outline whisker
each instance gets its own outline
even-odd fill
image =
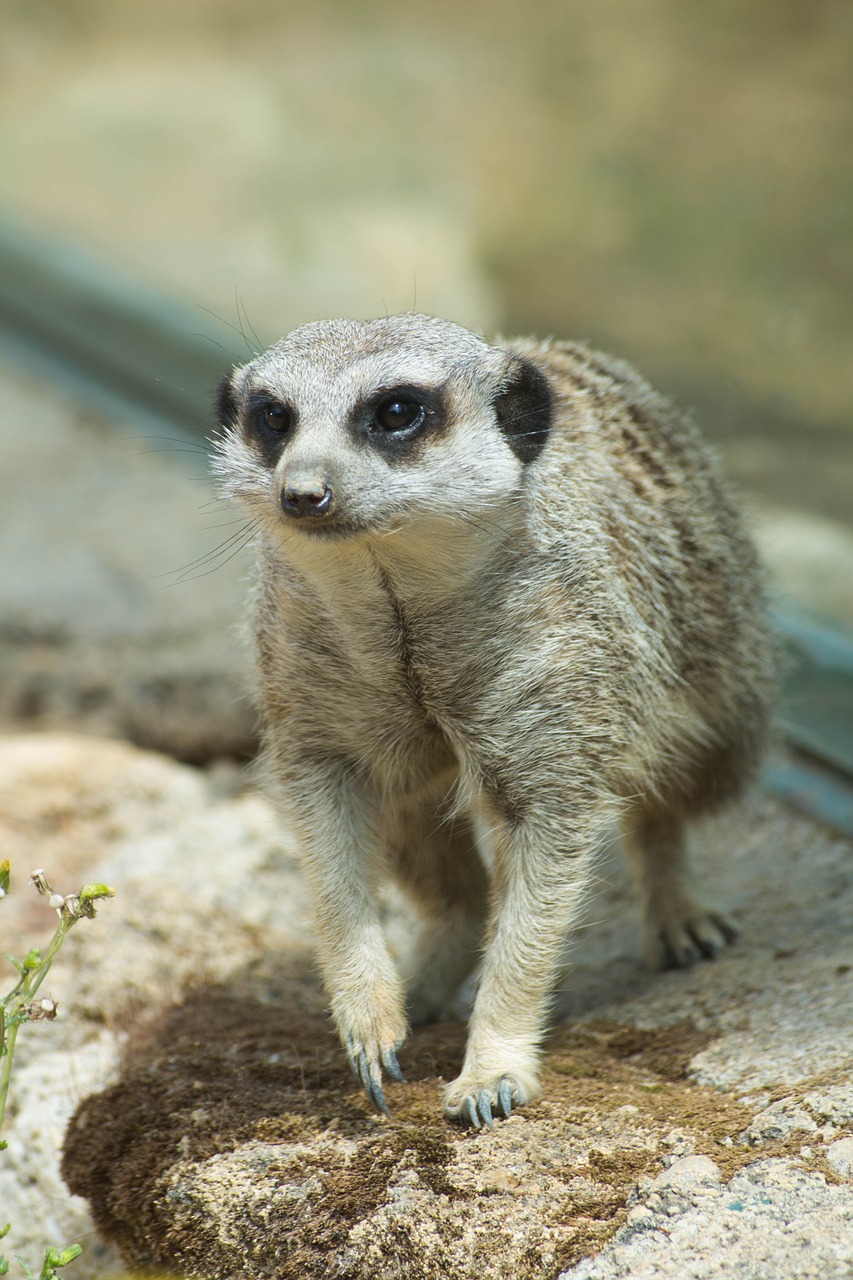
[[[148,456],[163,453],[187,453],[206,458],[210,454],[207,446],[201,443],[197,443],[190,439],[160,435],[151,435],[147,433],[143,435],[129,436],[123,438],[124,443],[162,441],[173,447],[158,447],[147,449],[142,449],[122,455],[122,461],[144,456]]]
[[[230,527],[241,522],[240,518],[233,520],[200,527],[205,531],[212,531],[218,529]]]
[[[166,435],[153,434],[147,433],[123,437],[129,442],[135,441],[159,440],[172,443],[194,447],[200,449],[205,449],[205,445],[200,442],[196,442],[184,436],[174,437]]]
[[[250,521],[243,524],[240,530],[223,541],[215,548],[182,567],[156,576],[163,577],[178,575],[184,575],[194,568],[199,567],[227,551],[230,547],[239,542],[245,532],[255,527],[255,522]]]
[[[194,304],[202,311],[209,315],[220,323],[224,325],[240,336],[246,342],[245,334],[242,330],[221,316],[199,303]],[[224,348],[226,354],[230,354],[235,363],[239,360],[237,353],[228,351]]]
[[[164,589],[182,584],[186,582],[193,581],[204,576],[208,576],[223,567],[239,554],[252,540],[254,536],[255,529],[253,527],[248,533],[244,541],[240,544],[223,560],[216,564],[211,568],[199,573],[187,576],[186,573],[171,583],[167,583],[163,584]]]
[[[235,286],[235,294],[238,304],[238,315],[240,306],[242,306],[243,317],[256,343],[256,351],[252,354],[258,355],[263,345],[249,318],[245,305],[239,297]]]
[[[231,499],[223,497],[216,497],[210,499],[206,502],[198,506],[197,511],[202,512],[217,506],[222,510],[230,508],[234,510],[234,505]]]
[[[250,344],[243,325],[243,319],[241,315],[238,292],[236,283],[234,289],[235,306],[239,330],[247,350],[252,358],[259,353],[253,349]]]
[[[134,451],[136,452],[121,455],[121,460],[126,461],[147,456],[154,456],[164,454],[176,454],[185,453],[194,456],[207,456],[206,450],[196,448],[189,446],[168,448],[164,447]]]
[[[191,337],[197,337],[207,341],[219,349],[230,359],[232,363],[236,363],[238,358],[236,354],[209,334],[199,331],[190,334]],[[212,316],[215,313],[209,312]],[[223,320],[222,323],[228,323]],[[214,318],[220,319],[218,316]]]

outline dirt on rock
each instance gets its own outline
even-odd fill
[[[440,1085],[455,1075],[464,1049],[464,1025],[447,1022],[415,1031],[403,1056],[408,1084],[387,1086],[393,1120],[373,1116],[346,1063],[308,970],[300,965],[271,1002],[248,983],[195,989],[179,1004],[138,1026],[130,1035],[118,1083],[82,1103],[66,1137],[63,1171],[71,1190],[88,1198],[98,1229],[131,1265],[171,1269],[186,1276],[353,1277],[542,1277],[598,1251],[626,1222],[632,1187],[659,1170],[662,1157],[687,1151],[708,1154],[729,1176],[756,1156],[738,1140],[753,1114],[741,1102],[687,1080],[688,1060],[713,1037],[687,1023],[646,1030],[606,1022],[556,1030],[547,1048],[544,1100],[480,1136],[449,1125],[441,1116]]]
[[[763,1233],[793,1224],[773,1256],[773,1274],[791,1280],[813,1276],[803,1238],[818,1232],[822,1280],[846,1280],[853,1192],[845,1155],[853,1130],[853,1021],[850,1016],[851,843],[758,794],[744,809],[695,832],[696,860],[707,885],[723,886],[743,928],[740,940],[717,962],[656,976],[643,969],[634,905],[621,859],[603,861],[589,926],[579,932],[543,1055],[543,1099],[485,1133],[473,1134],[442,1119],[441,1090],[462,1062],[466,1029],[461,1020],[414,1030],[399,1056],[409,1084],[386,1086],[392,1121],[373,1115],[334,1035],[317,977],[306,897],[291,841],[237,770],[201,772],[125,744],[68,735],[11,735],[0,743],[4,848],[13,861],[13,884],[0,916],[13,952],[42,941],[52,914],[25,883],[28,868],[43,864],[64,892],[83,876],[118,890],[93,922],[83,922],[55,960],[49,984],[62,1016],[21,1037],[0,1187],[0,1204],[14,1228],[5,1251],[35,1257],[44,1240],[85,1243],[75,1267],[82,1280],[119,1276],[122,1265],[206,1280],[345,1277],[605,1280],[634,1274],[661,1280],[765,1280]],[[392,942],[411,925],[392,898],[387,917]],[[67,1196],[57,1167],[64,1142],[64,1176],[77,1195]]]

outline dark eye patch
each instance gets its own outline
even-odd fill
[[[392,395],[378,404],[374,416],[374,427],[382,431],[395,432],[418,428],[424,421],[426,414],[425,406],[416,399],[404,396]]]
[[[255,411],[257,420],[259,426],[274,433],[280,434],[289,431],[292,425],[292,412],[289,407],[277,402],[270,402],[262,405]]]
[[[353,425],[357,436],[368,441],[390,460],[410,458],[419,451],[425,440],[446,428],[448,419],[442,394],[438,390],[406,384],[383,388],[376,392],[356,408],[353,417]]]
[[[266,465],[272,468],[276,465],[283,449],[295,426],[296,416],[292,407],[284,402],[271,392],[261,389],[250,393],[243,418],[243,432],[246,439],[260,454]]]

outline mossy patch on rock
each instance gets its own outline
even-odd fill
[[[688,1082],[687,1062],[711,1037],[687,1023],[649,1030],[603,1022],[556,1030],[550,1037],[544,1075],[545,1099],[483,1135],[456,1128],[441,1116],[440,1085],[455,1074],[464,1049],[465,1026],[446,1022],[414,1032],[402,1057],[409,1084],[387,1086],[392,1122],[374,1116],[348,1069],[317,990],[297,960],[273,1001],[253,981],[192,990],[184,1001],[132,1030],[119,1082],[81,1105],[66,1138],[64,1172],[71,1189],[88,1199],[99,1230],[117,1245],[130,1265],[171,1269],[192,1277],[404,1277],[545,1277],[598,1250],[626,1220],[629,1195],[639,1180],[659,1171],[661,1158],[677,1150],[708,1153],[729,1172],[755,1156],[737,1141],[751,1113],[734,1099]]]

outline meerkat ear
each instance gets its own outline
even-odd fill
[[[223,376],[218,385],[215,397],[215,408],[217,428],[222,431],[228,430],[236,425],[237,419],[237,403],[235,398],[231,372]]]
[[[532,462],[539,456],[547,441],[552,421],[552,393],[546,377],[534,363],[521,357],[512,356],[507,383],[493,402],[498,426],[515,454],[524,463]]]

